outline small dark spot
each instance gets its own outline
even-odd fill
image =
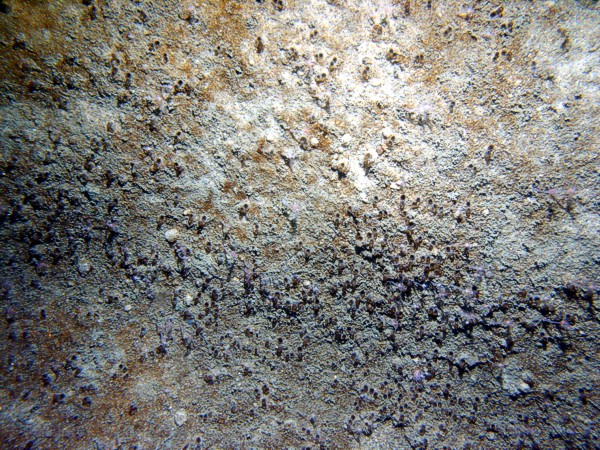
[[[0,0],[0,12],[5,14],[9,14],[11,12],[11,8],[10,5],[7,4],[5,0]]]
[[[138,407],[136,403],[134,402],[132,402],[129,408],[129,412],[128,410],[129,415],[133,415],[137,413],[138,409]]]

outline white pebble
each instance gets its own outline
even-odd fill
[[[530,385],[523,381],[523,382],[520,383],[518,387],[521,392],[524,393],[528,393],[531,389]]]
[[[342,137],[341,142],[343,146],[347,146],[350,144],[352,139],[350,135],[348,134],[344,134]]]
[[[186,411],[182,410],[175,412],[174,417],[175,424],[179,427],[183,426],[187,421],[188,417]]]
[[[175,228],[174,228],[167,230],[165,233],[165,239],[170,243],[174,243],[179,237],[179,230]]]

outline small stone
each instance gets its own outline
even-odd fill
[[[308,288],[310,286],[310,282],[311,281],[305,280],[303,284],[304,286],[304,287]]]
[[[184,410],[180,410],[180,411],[175,412],[174,417],[175,424],[179,427],[183,426],[187,421],[188,419],[187,414]]]
[[[531,391],[531,387],[533,383],[533,378],[530,372],[521,368],[518,360],[511,360],[513,361],[508,361],[502,371],[501,379],[503,388],[511,397],[515,397],[529,393]]]
[[[479,362],[478,359],[471,354],[466,352],[461,352],[458,356],[458,360],[464,360],[465,364],[469,367],[473,367]]]
[[[132,309],[132,305],[128,305],[130,304],[124,306],[124,311],[127,312],[131,311]]]
[[[313,147],[317,147],[319,145],[319,141],[318,138],[314,137],[313,136],[310,140],[310,145]]]
[[[333,168],[339,172],[340,174],[344,175],[344,176],[348,174],[350,170],[350,163],[347,158],[342,158],[337,161],[337,162],[333,164]]]
[[[523,382],[520,383],[518,387],[521,392],[524,393],[528,393],[531,389],[530,385],[523,381]]]
[[[348,134],[344,134],[341,139],[341,141],[342,145],[346,147],[349,145],[350,145],[352,139],[350,135]]]
[[[174,243],[179,237],[179,230],[175,228],[174,228],[167,230],[165,233],[165,239],[170,243]]]
[[[84,260],[80,260],[78,264],[78,270],[81,276],[85,277],[89,274],[91,270],[91,266],[88,262]]]

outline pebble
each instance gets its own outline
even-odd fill
[[[179,231],[177,228],[173,228],[168,230],[165,232],[165,239],[170,243],[174,243],[179,237]]]
[[[132,305],[128,305],[130,304],[124,306],[124,311],[127,312],[131,311],[132,309]]]
[[[528,393],[531,389],[530,385],[523,381],[523,382],[520,383],[518,387],[521,392],[524,393]]]
[[[175,424],[179,427],[183,426],[186,422],[187,422],[188,418],[186,411],[182,410],[175,412],[174,417]]]
[[[350,164],[349,160],[345,158],[340,158],[337,162],[333,164],[333,168],[339,172],[344,175],[348,174],[350,170]]]
[[[91,270],[91,265],[86,261],[80,261],[78,264],[78,270],[81,276],[84,276],[88,275]]]

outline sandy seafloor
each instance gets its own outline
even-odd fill
[[[600,243],[599,124],[600,8],[596,1],[370,1],[228,0],[184,1],[86,0],[80,1],[0,0],[0,447],[7,449],[309,449],[594,449],[600,445],[599,345]]]

